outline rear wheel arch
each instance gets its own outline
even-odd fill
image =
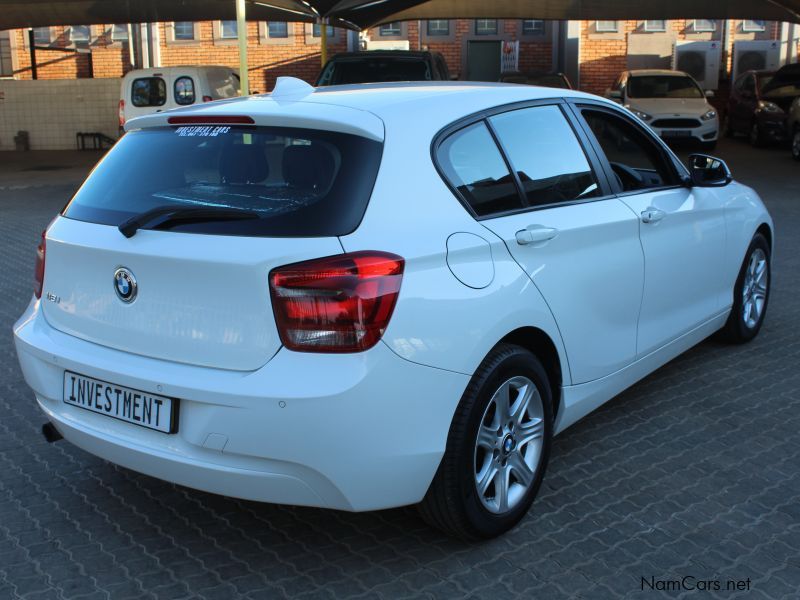
[[[563,383],[563,368],[557,347],[549,335],[544,331],[535,327],[522,327],[508,333],[497,344],[511,344],[519,346],[529,351],[537,357],[546,371],[551,390],[553,417],[558,416],[561,399],[561,387]]]

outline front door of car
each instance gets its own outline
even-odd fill
[[[607,376],[636,360],[636,328],[641,299],[644,266],[636,216],[620,200],[608,196],[608,182],[598,171],[597,158],[588,159],[576,134],[559,104],[527,107],[496,114],[450,135],[437,151],[442,166],[484,226],[503,239],[512,256],[529,275],[551,309],[565,344],[573,384],[581,383]]]
[[[651,133],[619,111],[585,105],[579,109],[588,130],[592,133],[602,160],[607,162],[614,179],[612,184],[619,191],[619,199],[627,205],[640,222],[640,237],[645,260],[645,277],[638,331],[638,356],[643,356],[661,347],[720,313],[724,307],[727,282],[724,277],[726,233],[723,202],[713,188],[691,188],[683,182],[675,161]]]

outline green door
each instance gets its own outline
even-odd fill
[[[501,72],[501,41],[469,41],[467,52],[467,80],[475,81],[498,82]]]

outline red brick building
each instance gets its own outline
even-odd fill
[[[759,21],[721,21],[703,20],[546,22],[538,20],[461,19],[394,23],[370,30],[361,36],[339,29],[330,29],[329,54],[356,48],[366,40],[386,42],[413,49],[428,49],[442,52],[453,75],[460,79],[487,79],[499,74],[500,42],[518,42],[518,69],[523,71],[561,69],[568,73],[581,89],[602,94],[622,69],[650,67],[671,68],[674,45],[689,41],[717,41],[720,46],[720,86],[725,88],[732,66],[732,48],[736,43],[757,40],[784,40],[780,47],[781,61],[797,56],[796,45],[788,40],[789,26]],[[118,78],[133,67],[129,41],[132,29],[127,25],[106,25],[35,28],[36,48],[36,54],[39,79],[82,78]],[[249,67],[252,91],[269,91],[279,75],[294,75],[313,82],[321,65],[319,27],[301,23],[249,22],[247,30]],[[184,64],[221,64],[239,66],[235,21],[156,23],[151,28],[153,64],[161,66]],[[31,79],[27,30],[0,31],[0,76]],[[79,50],[65,54],[57,49]]]

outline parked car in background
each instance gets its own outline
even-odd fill
[[[648,127],[627,111],[595,95],[529,86],[448,82],[314,88],[296,79],[280,78],[273,93],[145,116],[126,123],[127,131],[40,237],[31,302],[13,328],[18,361],[44,415],[48,439],[62,437],[106,460],[180,485],[256,501],[363,511],[419,503],[423,518],[453,535],[473,540],[500,535],[525,516],[543,480],[553,437],[623,390],[717,331],[733,344],[753,340],[765,320],[771,280],[772,220],[755,190],[735,182],[722,160],[694,154],[686,167]]]
[[[776,98],[765,97],[765,92],[769,94],[769,85],[776,75],[776,71],[762,70],[750,70],[740,75],[733,83],[724,116],[722,129],[725,135],[730,136],[741,134],[746,135],[753,146],[760,146],[768,142],[782,141],[787,137],[786,124],[787,113],[791,99],[775,102]]]
[[[794,159],[800,161],[800,96],[793,101],[788,114],[786,126],[791,143],[791,151]]]
[[[127,121],[133,118],[174,108],[239,96],[240,86],[238,71],[229,67],[221,66],[200,66],[196,65],[152,68],[129,71],[122,79],[119,106],[119,125],[121,130]]]
[[[368,51],[340,53],[335,55],[326,63],[316,82],[317,87],[323,86],[381,82],[450,80],[450,73],[442,53],[425,51],[387,50],[368,50]]]
[[[573,89],[569,80],[564,73],[556,72],[538,71],[540,72],[527,72],[529,73],[516,72],[503,74],[500,79],[501,82],[518,84],[531,85],[563,89]]]
[[[666,70],[633,70],[622,72],[611,88],[606,93],[606,97],[622,104],[648,125],[661,137],[667,141],[695,141],[708,150],[715,148],[718,139],[719,123],[716,109],[706,100],[714,94],[710,91],[704,92],[696,81],[688,73]]]

